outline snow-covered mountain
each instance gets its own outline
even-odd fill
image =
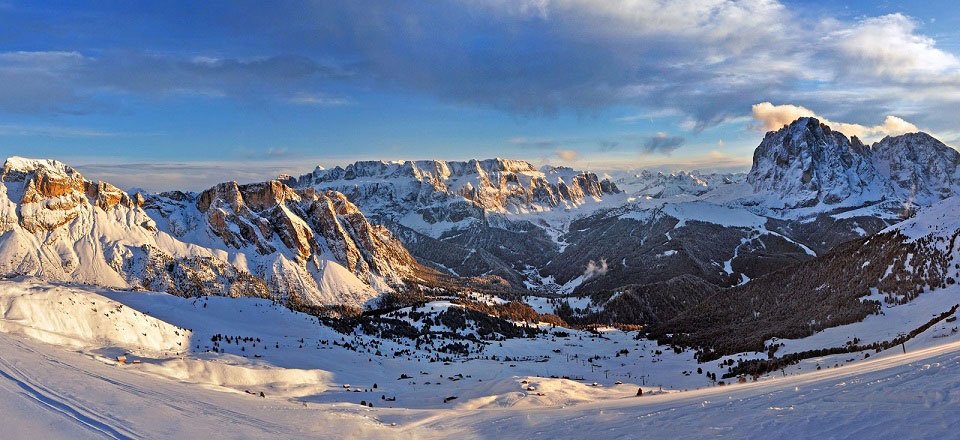
[[[370,215],[402,223],[422,231],[430,230],[436,235],[455,226],[462,226],[482,220],[485,213],[516,213],[548,211],[557,208],[569,208],[579,206],[589,199],[599,200],[606,195],[618,193],[616,185],[608,179],[600,179],[596,174],[576,171],[565,167],[545,167],[539,170],[527,161],[497,159],[457,161],[363,161],[327,170],[319,167],[310,173],[288,181],[295,186],[337,190],[344,194]]]
[[[0,182],[0,274],[28,274],[46,279],[114,287],[165,291],[183,296],[214,295],[269,297],[296,307],[362,306],[383,294],[407,288],[424,270],[383,226],[372,225],[342,193],[293,189],[277,181],[248,185],[225,183],[198,194],[175,192],[148,196],[127,194],[108,183],[88,181],[76,170],[60,162],[13,157],[5,161]]]
[[[344,194],[375,222],[386,225],[419,260],[449,275],[461,277],[495,277],[514,290],[523,290],[528,279],[522,272],[528,267],[541,267],[559,248],[555,234],[544,221],[545,216],[572,211],[585,211],[621,194],[615,183],[594,173],[578,171],[569,168],[546,166],[538,169],[527,161],[498,159],[455,161],[365,161],[327,170],[319,167],[310,174],[284,180],[298,189],[334,190]]]
[[[528,289],[557,293],[607,294],[627,286],[655,285],[689,275],[721,288],[742,284],[775,270],[825,254],[841,243],[871,235],[910,216],[914,211],[958,192],[960,153],[922,132],[886,138],[871,147],[849,138],[812,118],[803,118],[766,135],[757,149],[748,175],[692,172],[658,173],[642,172],[612,177],[560,167],[536,167],[525,161],[506,160],[362,162],[256,184],[223,183],[200,193],[128,194],[107,183],[90,181],[60,162],[10,158],[4,166],[0,250],[0,271],[115,287],[161,290],[185,295],[212,294],[271,297],[300,307],[361,306],[378,297],[428,287],[491,286],[520,295]]]
[[[895,201],[914,205],[925,206],[956,193],[958,188],[957,166],[960,162],[960,153],[925,133],[913,133],[886,138],[869,147],[855,137],[849,138],[812,117],[801,118],[777,131],[768,132],[754,153],[753,165],[747,179],[764,206],[780,209],[803,208],[817,208],[824,210],[872,204],[884,201]]]
[[[297,191],[278,181],[241,185],[234,182],[222,183],[199,194],[165,193],[147,197],[144,208],[156,221],[159,229],[179,239],[225,252],[229,261],[243,260],[244,266],[265,280],[277,295],[300,304],[362,304],[382,293],[404,288],[405,281],[415,280],[419,265],[385,228],[369,223],[363,214],[342,194],[331,191],[321,192],[310,189]]]
[[[674,198],[680,196],[688,196],[699,197],[709,192],[717,190],[725,186],[739,183],[743,181],[744,175],[740,173],[703,173],[695,170],[690,172],[680,171],[669,173],[655,172],[644,170],[639,173],[615,179],[622,189],[629,191],[632,195],[649,197],[659,199]]]
[[[885,193],[883,180],[870,161],[870,149],[856,138],[850,139],[814,118],[801,118],[778,131],[768,133],[754,152],[753,166],[746,179],[757,193],[774,194],[782,199],[782,207],[791,208],[811,207],[819,204],[834,205],[844,202],[865,202],[881,200]]]
[[[828,252],[844,242],[869,236],[944,198],[958,194],[957,173],[960,153],[922,132],[886,138],[872,146],[865,146],[856,138],[849,139],[813,118],[802,118],[780,130],[768,133],[755,151],[753,166],[745,181],[735,174],[657,173],[644,172],[615,179],[629,197],[623,205],[586,213],[570,222],[559,239],[564,245],[563,250],[551,255],[548,263],[537,267],[536,275],[566,290],[583,294],[615,291],[633,283],[659,285],[679,276],[692,275],[719,286],[735,285]],[[605,261],[603,276],[588,275],[587,268]]]
[[[82,398],[89,377],[102,387],[146,383],[155,391],[113,394],[175,403],[168,418],[209,406],[153,376],[228,390],[248,409],[288,405],[300,414],[320,408],[369,415],[372,407],[416,408],[427,415],[511,406],[518,410],[594,403],[582,411],[610,408],[675,405],[687,394],[685,405],[708,409],[705,397],[767,388],[766,380],[784,390],[810,386],[827,375],[845,380],[829,389],[848,387],[844,368],[928,359],[932,346],[956,340],[960,265],[960,196],[955,194],[957,153],[923,133],[888,138],[869,148],[843,139],[808,121],[768,135],[749,183],[744,176],[695,173],[641,173],[614,181],[555,167],[537,170],[510,162],[479,167],[477,173],[433,174],[404,168],[335,180],[282,179],[244,185],[229,181],[198,193],[129,194],[105,182],[89,181],[72,168],[56,161],[8,158],[0,175],[0,275],[31,275],[0,281],[0,343],[9,354],[0,366],[14,398],[40,399],[103,431],[141,436],[116,419],[50,391],[48,380]],[[404,293],[415,295],[409,303],[392,302],[374,313],[322,320],[281,306],[312,312],[328,307],[356,307]],[[304,436],[287,425],[256,419],[248,427],[273,436]],[[503,295],[472,291],[470,275],[507,286]],[[31,338],[81,351],[68,357],[30,345]],[[387,408],[375,423],[411,423]],[[902,373],[934,377],[939,366],[924,365]],[[558,294],[538,296],[517,290],[523,286]],[[120,290],[161,290],[185,297]],[[635,423],[622,425],[624,436],[637,433]],[[65,286],[53,280],[113,287]],[[45,382],[21,364],[41,368]],[[358,204],[332,187],[355,192]],[[758,384],[712,387],[751,379]],[[788,377],[796,373],[819,370],[815,376]],[[768,177],[800,179],[788,185]],[[958,342],[935,353],[954,353]],[[765,401],[756,408],[780,411]],[[132,400],[114,406],[139,408]]]
[[[886,137],[871,147],[872,161],[879,174],[890,184],[896,197],[907,202],[922,205],[930,205],[941,199],[957,194],[960,187],[960,172],[957,167],[960,163],[960,153],[927,134],[920,132],[891,137]]]
[[[688,172],[658,173],[644,171],[601,178],[594,173],[547,167],[538,170],[527,162],[498,159],[461,162],[424,161],[360,162],[284,180],[296,188],[341,191],[370,218],[387,226],[420,261],[453,276],[497,276],[513,288],[582,293],[598,292],[638,283],[663,283],[677,276],[692,275],[722,286],[744,283],[769,271],[823,254],[840,243],[872,234],[911,215],[914,210],[956,193],[959,153],[926,134],[917,133],[887,138],[869,147],[836,131],[814,118],[801,118],[780,130],[768,133],[756,150],[749,174]],[[588,271],[601,262],[607,263],[601,277]]]

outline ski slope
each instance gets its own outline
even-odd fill
[[[746,384],[591,403],[567,408],[553,408],[522,411],[494,410],[467,412],[443,411],[404,427],[410,434],[422,429],[477,438],[505,438],[518,436],[536,438],[649,438],[653,439],[702,438],[955,438],[960,419],[960,342],[953,342],[859,364]]]
[[[960,342],[952,342],[857,364],[753,383],[638,397],[607,399],[566,407],[537,408],[416,410],[305,403],[283,399],[258,398],[198,387],[112,366],[58,347],[0,334],[0,415],[8,438],[512,438],[787,438],[808,437],[843,438],[952,438],[960,423]]]
[[[960,333],[951,330],[955,323],[940,323],[905,345],[865,358],[861,353],[812,358],[753,383],[710,387],[701,374],[679,374],[700,367],[716,371],[717,365],[693,363],[690,353],[650,355],[651,347],[625,333],[612,331],[595,338],[587,334],[507,340],[490,350],[513,361],[428,362],[421,354],[380,357],[316,341],[343,337],[309,317],[260,300],[223,298],[185,299],[159,293],[115,291],[44,283],[34,279],[0,281],[0,419],[9,438],[506,438],[513,437],[596,438],[720,438],[873,437],[951,437],[960,418]],[[947,289],[863,322],[788,343],[788,347],[832,345],[877,329],[907,328],[952,304],[957,292]],[[213,333],[259,337],[263,343],[225,344],[225,353],[205,351]],[[646,373],[643,398],[634,396],[639,385],[616,371]],[[632,353],[585,362],[581,359],[628,348]],[[123,354],[142,363],[120,365],[115,357]],[[557,373],[585,380],[553,379],[543,372]],[[380,350],[400,349],[383,340]],[[361,335],[348,335],[350,342],[364,342]],[[427,308],[452,307],[438,301]],[[603,372],[592,364],[616,367]],[[544,361],[556,349],[565,353]],[[359,405],[360,401],[374,402],[374,408]],[[413,377],[398,381],[404,371]]]
[[[364,409],[309,405],[289,401],[260,398],[202,388],[190,383],[177,382],[103,363],[82,354],[0,333],[0,417],[3,421],[5,433],[13,438],[300,438],[308,437],[379,438],[414,438],[412,434],[399,433],[379,422]]]

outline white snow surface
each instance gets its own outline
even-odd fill
[[[680,220],[676,227],[683,227],[687,221],[693,220],[716,224],[729,227],[736,227],[758,229],[763,229],[767,219],[752,213],[746,209],[719,205],[711,203],[696,201],[663,205],[664,213]]]
[[[159,437],[264,438],[502,438],[509,437],[596,438],[758,437],[949,437],[960,425],[955,415],[960,406],[960,339],[952,323],[942,322],[905,345],[863,359],[862,353],[813,358],[754,383],[718,387],[693,371],[697,368],[722,373],[720,361],[697,365],[689,352],[679,353],[610,328],[595,334],[575,331],[534,339],[511,339],[489,349],[512,360],[459,359],[449,363],[426,361],[419,351],[397,357],[350,350],[318,341],[362,341],[367,336],[338,334],[312,318],[257,299],[216,297],[185,299],[161,293],[115,291],[45,283],[35,278],[0,281],[0,416],[8,436],[43,438],[154,438]],[[831,344],[881,329],[888,332],[906,331],[960,298],[958,287],[921,295],[913,304],[885,308],[885,315],[788,343],[788,349]],[[258,338],[260,342],[223,343],[224,353],[208,351],[213,334]],[[457,305],[439,300],[419,309],[432,314]],[[406,347],[384,339],[378,349],[387,352]],[[374,403],[373,409],[356,405],[361,400]],[[753,358],[760,354],[746,353],[729,358]],[[635,397],[637,387],[644,389],[644,397]]]
[[[912,218],[889,227],[881,232],[899,231],[912,240],[929,235],[949,237],[955,231],[960,229],[960,196],[953,196],[921,210]]]

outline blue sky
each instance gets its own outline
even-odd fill
[[[461,159],[499,156],[596,170],[633,168],[744,169],[764,132],[798,116],[816,114],[842,131],[871,140],[920,128],[957,147],[960,142],[960,7],[949,1],[891,2],[664,0],[609,1],[568,0],[231,2],[97,2],[93,5],[53,2],[0,2],[0,154],[57,158],[79,166],[87,175],[127,186],[198,189],[224,179],[257,180],[282,172],[303,173],[318,164],[329,166],[365,159]]]

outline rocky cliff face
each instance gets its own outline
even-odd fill
[[[870,159],[870,149],[855,138],[849,139],[841,133],[834,131],[814,118],[801,118],[777,132],[769,132],[755,151],[752,168],[746,179],[756,192],[774,194],[780,197],[785,208],[801,208],[819,205],[835,205],[845,202],[858,203],[881,200],[886,192],[885,183],[874,167]]]
[[[149,199],[148,210],[163,218],[171,233],[188,240],[193,238],[231,253],[243,253],[247,258],[259,261],[259,267],[270,266],[269,270],[257,269],[253,271],[267,280],[276,280],[278,285],[299,285],[294,293],[326,303],[335,300],[325,291],[325,284],[342,283],[347,292],[339,292],[359,299],[372,291],[402,287],[406,281],[412,280],[419,266],[405,249],[384,227],[369,223],[364,215],[342,194],[332,191],[318,191],[312,188],[295,190],[276,180],[262,183],[239,185],[234,182],[220,184],[195,196],[182,194],[162,194]],[[335,262],[357,279],[334,280],[320,269],[329,268],[329,262]],[[277,262],[284,268],[296,267],[295,277],[278,269]]]
[[[286,178],[285,182],[298,189],[334,190],[343,194],[376,223],[387,225],[420,260],[444,272],[457,276],[497,276],[515,288],[522,290],[524,277],[520,272],[528,265],[536,265],[556,252],[557,246],[545,231],[527,221],[512,219],[512,215],[572,209],[591,201],[596,202],[620,191],[612,181],[600,178],[595,174],[562,167],[536,168],[526,161],[492,159],[463,161],[365,161],[328,170],[320,168],[299,178]]]
[[[885,201],[903,202],[911,205],[926,206],[956,193],[959,183],[957,168],[960,163],[960,153],[925,133],[913,133],[884,139],[870,147],[864,145],[855,137],[849,139],[813,118],[801,118],[778,131],[768,133],[755,151],[752,168],[746,179],[758,194],[774,196],[765,200],[767,205],[778,208],[808,208],[820,206],[829,209],[842,206],[856,206]]]
[[[207,294],[228,295],[233,289],[233,283],[242,277],[237,270],[226,270],[211,264],[214,254],[208,250],[180,242],[171,241],[156,230],[154,221],[140,208],[143,199],[140,195],[130,196],[108,183],[88,181],[73,168],[56,161],[23,159],[14,157],[5,161],[0,181],[0,274],[26,274],[53,280],[77,282],[120,288],[149,288],[150,280],[168,276],[172,282],[184,283],[219,277],[218,287],[208,289]],[[244,290],[254,295],[265,295],[267,290],[248,285]],[[198,259],[187,268],[174,273],[174,268],[190,258]],[[203,273],[216,273],[208,278]]]
[[[87,205],[95,205],[105,211],[119,205],[129,208],[140,202],[142,198],[132,198],[121,190],[105,182],[93,182],[85,180],[76,170],[64,164],[55,161],[33,160],[15,157],[6,161],[3,168],[2,179],[9,196],[13,196],[20,205],[16,211],[19,225],[31,232],[51,231],[77,218]]]
[[[885,138],[871,147],[872,161],[879,174],[890,184],[896,198],[922,205],[929,205],[955,194],[960,186],[960,172],[957,167],[960,163],[960,153],[927,134],[920,132]]]
[[[615,184],[592,173],[578,172],[568,168],[554,167],[538,170],[528,162],[502,159],[459,161],[403,161],[397,162],[365,161],[329,170],[318,169],[297,179],[290,179],[290,183],[300,187],[312,187],[336,190],[343,193],[370,214],[395,219],[411,212],[418,213],[426,223],[457,222],[469,218],[478,218],[486,211],[501,213],[548,210],[557,207],[568,207],[580,205],[588,198],[601,199],[604,195],[619,192]]]
[[[167,193],[148,197],[145,208],[158,222],[161,229],[182,240],[196,243],[225,252],[230,260],[242,259],[251,272],[264,280],[277,296],[294,303],[312,306],[334,304],[362,305],[384,293],[407,289],[411,283],[415,284],[424,270],[385,227],[369,223],[364,214],[341,193],[305,188],[293,189],[278,180],[244,185],[231,182],[220,184],[199,194]]]
[[[176,192],[148,196],[127,194],[106,182],[91,182],[67,165],[54,161],[13,158],[6,160],[0,180],[0,273],[32,275],[48,279],[122,288],[159,290],[186,296],[213,295],[269,297],[303,307],[362,306],[381,296],[416,282],[419,271],[423,269],[383,226],[373,225],[342,193],[310,189],[295,190],[278,181],[246,185],[225,182],[199,194]]]

